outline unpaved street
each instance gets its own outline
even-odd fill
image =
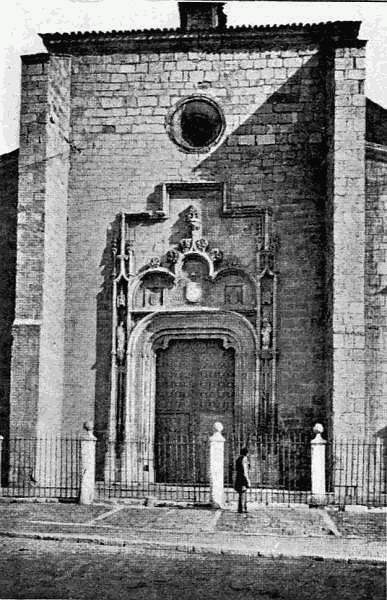
[[[244,557],[224,555],[185,553],[173,551],[146,551],[73,543],[0,538],[0,598],[89,598],[150,600],[155,599],[179,600],[202,599],[287,600],[364,600],[385,600],[384,569],[383,565],[369,565],[326,560]]]

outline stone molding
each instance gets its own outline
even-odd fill
[[[235,398],[236,418],[246,412],[251,419],[257,402],[257,355],[258,339],[253,327],[245,317],[234,312],[215,309],[185,309],[187,310],[157,312],[147,316],[138,323],[132,331],[128,343],[128,353],[129,363],[125,412],[126,416],[126,431],[129,436],[148,429],[154,418],[154,394],[155,358],[157,349],[166,347],[172,339],[220,339],[226,348],[233,348],[235,352]]]

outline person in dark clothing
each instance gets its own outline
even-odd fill
[[[242,448],[239,456],[236,461],[236,476],[234,488],[238,494],[238,513],[247,512],[247,490],[251,485],[249,476],[248,449],[246,448]]]

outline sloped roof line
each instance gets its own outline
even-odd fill
[[[310,24],[297,23],[276,25],[251,25],[231,26],[224,29],[192,30],[188,32],[179,28],[121,30],[101,31],[90,31],[43,33],[39,34],[44,43],[72,41],[94,38],[102,38],[106,39],[119,37],[130,38],[140,36],[179,36],[187,38],[200,36],[217,35],[215,34],[224,36],[247,32],[252,33],[322,33],[326,32],[331,34],[356,38],[359,32],[361,21],[330,21]]]

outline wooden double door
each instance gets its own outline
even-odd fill
[[[235,354],[232,348],[224,348],[221,340],[213,339],[177,339],[171,341],[166,349],[158,351],[156,365],[155,455],[156,481],[168,483],[200,484],[208,482],[207,465],[207,441],[213,430],[214,422],[219,421],[223,424],[226,432],[232,429],[234,414],[235,376]]]

